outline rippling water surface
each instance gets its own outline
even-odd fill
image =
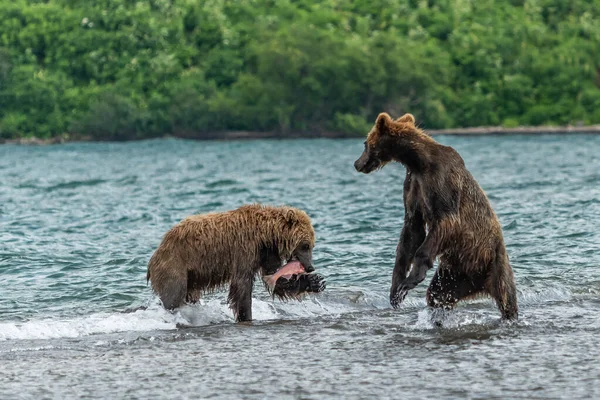
[[[600,398],[600,229],[600,136],[439,137],[438,141],[456,148],[491,200],[502,224],[519,291],[520,321],[501,324],[496,307],[487,299],[465,303],[449,314],[442,328],[433,327],[424,301],[425,283],[410,293],[400,310],[391,310],[387,301],[396,244],[402,226],[402,165],[393,165],[367,176],[354,172],[353,163],[362,150],[362,140],[324,140],[205,142],[163,140],[118,144],[71,144],[47,147],[0,146],[0,364],[0,398],[368,398]],[[250,202],[293,205],[309,212],[316,230],[315,266],[328,280],[328,290],[301,303],[272,301],[257,284],[253,304],[255,321],[251,324],[235,324],[221,292],[172,314],[162,310],[145,281],[146,263],[164,234],[175,223],[190,214],[231,209]]]

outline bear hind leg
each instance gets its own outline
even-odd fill
[[[427,305],[432,308],[452,309],[458,301],[473,297],[485,291],[485,277],[480,275],[472,276],[456,271],[445,265],[440,265],[433,278],[427,290]]]
[[[230,307],[234,313],[237,322],[252,321],[252,293],[254,280],[254,276],[251,272],[246,274],[240,274],[232,279],[228,296],[228,300]]]
[[[516,286],[513,273],[508,261],[502,261],[494,272],[490,280],[488,290],[491,296],[494,298],[504,320],[518,320],[518,307]]]
[[[511,321],[518,319],[518,308],[516,298],[516,292],[514,295],[510,295],[506,298],[500,300],[496,300],[497,304],[502,316],[502,319]]]

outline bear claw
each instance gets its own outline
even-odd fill
[[[312,274],[309,278],[309,287],[307,288],[307,292],[311,292],[318,293],[323,291],[326,287],[326,282],[322,276],[317,274]]]
[[[296,297],[304,293],[320,293],[325,289],[326,283],[323,277],[318,274],[295,274],[288,278],[284,277],[280,277],[277,281],[272,293],[283,299]]]
[[[406,296],[408,292],[409,291],[401,288],[400,289],[390,296],[390,303],[393,309],[398,309],[401,303],[402,303]]]

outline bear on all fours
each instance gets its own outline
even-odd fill
[[[299,298],[306,293],[317,293],[325,290],[325,281],[321,275],[313,273],[312,252],[315,242],[315,234],[309,217],[304,211],[287,206],[273,207],[255,204],[243,206],[231,211],[190,216],[174,226],[165,234],[161,243],[150,259],[148,266],[147,278],[166,309],[175,309],[185,304],[198,302],[202,294],[229,285],[228,301],[237,321],[252,321],[252,295],[255,275],[261,275],[270,292],[281,299]]]
[[[433,267],[434,260],[439,257],[439,264],[427,291],[427,302],[429,307],[449,309],[461,300],[487,294],[494,299],[504,319],[515,320],[518,316],[517,296],[514,276],[505,247],[501,226],[484,192],[465,166],[463,159],[453,148],[442,145],[416,126],[414,117],[408,113],[394,121],[387,113],[381,113],[366,140],[364,152],[355,163],[355,170],[367,174],[381,168],[390,161],[401,162],[406,168],[403,197],[405,212],[404,223],[397,249],[389,300],[394,308],[398,307],[408,292],[425,279],[427,271]]]

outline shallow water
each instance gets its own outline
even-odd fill
[[[432,326],[425,304],[425,283],[412,291],[399,311],[391,310],[387,301],[396,244],[402,224],[402,167],[394,164],[367,176],[354,172],[353,163],[362,150],[362,140],[325,140],[206,142],[163,140],[117,144],[71,144],[47,147],[0,146],[0,387],[0,398],[366,398],[600,398],[600,357],[597,340],[600,334],[600,233],[600,136],[437,137],[459,151],[490,199],[501,220],[519,291],[520,321],[502,324],[493,302],[484,299],[465,303],[447,315],[442,329]],[[313,220],[317,234],[315,265],[328,281],[328,290],[303,302],[283,303],[271,300],[258,284],[254,294],[253,324],[236,324],[224,301],[227,293],[217,293],[174,314],[162,310],[145,281],[146,263],[166,231],[183,217],[196,213],[225,210],[250,202],[289,204],[306,210]]]

